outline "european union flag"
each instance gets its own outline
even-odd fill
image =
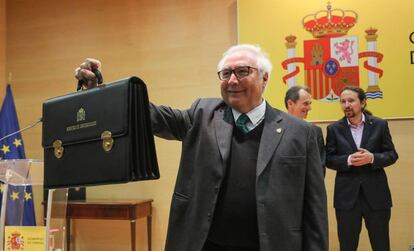
[[[7,206],[6,225],[17,225],[32,226],[36,225],[35,218],[33,198],[32,187],[30,186],[9,186]],[[8,84],[6,88],[6,95],[1,108],[0,115],[0,139],[7,135],[19,130],[19,126],[17,116],[10,85]],[[19,133],[0,141],[0,159],[25,159],[25,154],[23,146],[23,141]],[[1,204],[1,199],[3,195],[3,190],[1,186],[0,191],[0,206]],[[23,219],[16,214],[22,213],[19,208],[23,210]]]

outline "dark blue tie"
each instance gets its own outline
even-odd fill
[[[250,119],[249,118],[246,114],[244,114],[244,113],[240,115],[236,122],[237,129],[238,127],[242,132],[246,134],[247,132],[248,134],[249,130],[247,126],[246,127],[247,121],[248,123]]]

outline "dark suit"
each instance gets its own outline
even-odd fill
[[[326,196],[315,135],[309,124],[299,120],[267,105],[256,167],[256,198],[260,251],[319,251],[328,250],[328,242]],[[182,155],[171,206],[166,246],[165,251],[200,251],[207,238],[216,203],[229,159],[233,129],[233,118],[231,110],[221,99],[200,99],[195,102],[190,109],[184,110],[172,109],[168,107],[151,105],[151,112],[154,134],[167,139],[182,140]]]
[[[312,125],[312,127],[314,130],[316,135],[317,143],[321,161],[321,165],[323,170],[324,176],[326,171],[325,169],[326,157],[326,153],[324,139],[323,135],[322,130],[320,127],[316,125]]]
[[[364,217],[370,238],[371,244],[374,250],[389,250],[384,246],[389,245],[388,236],[388,223],[390,215],[390,209],[392,205],[391,196],[385,172],[383,168],[392,165],[399,158],[395,150],[388,126],[387,121],[370,115],[365,115],[365,122],[360,147],[369,150],[374,156],[374,163],[359,167],[348,166],[347,160],[349,155],[357,151],[357,147],[352,136],[349,126],[345,117],[327,127],[326,151],[327,155],[327,167],[337,171],[335,182],[334,201],[334,205],[337,214],[338,228],[338,233],[342,250],[355,250],[358,243],[359,233],[361,226],[361,218]]]

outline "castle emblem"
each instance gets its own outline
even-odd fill
[[[378,68],[378,64],[382,61],[383,55],[376,50],[377,46],[377,29],[373,28],[367,29],[365,38],[367,43],[367,51],[359,52],[357,36],[349,36],[348,31],[357,23],[358,17],[357,13],[351,10],[333,9],[329,2],[326,10],[321,10],[309,15],[305,16],[302,21],[303,26],[307,31],[311,33],[314,39],[304,41],[304,57],[296,57],[296,36],[290,35],[286,37],[286,43],[288,58],[282,62],[283,69],[287,70],[287,74],[283,77],[283,81],[290,87],[298,84],[295,76],[301,71],[297,63],[304,63],[304,84],[312,90],[313,98],[323,101],[330,101],[337,100],[341,89],[346,86],[360,86],[359,59],[365,59],[363,66],[368,72],[368,88],[366,92],[368,98],[383,98],[383,93],[380,89],[378,83],[383,74],[383,70]]]
[[[86,111],[82,108],[80,108],[77,113],[77,117],[76,121],[78,122],[83,121],[86,119]]]

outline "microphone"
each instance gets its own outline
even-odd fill
[[[27,130],[37,125],[38,123],[42,122],[42,118],[39,118],[37,121],[30,125],[23,128],[19,130],[6,135],[4,137],[0,138],[0,142],[14,135]]]

